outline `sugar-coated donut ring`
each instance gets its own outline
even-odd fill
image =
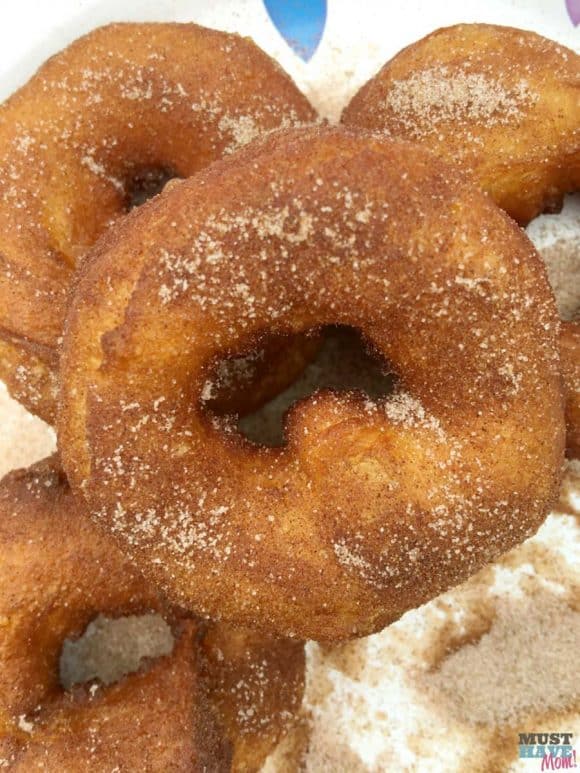
[[[150,666],[106,688],[93,691],[79,688],[45,707],[34,721],[21,720],[19,735],[0,737],[0,759],[7,761],[9,770],[26,773],[38,768],[51,773],[70,771],[76,773],[91,773],[108,770],[131,771],[167,771],[226,773],[229,769],[229,753],[220,749],[220,739],[214,727],[210,710],[204,705],[200,706],[195,657],[195,623],[183,623],[183,630],[171,655],[156,660]]]
[[[480,24],[466,24],[438,30],[400,52],[360,89],[343,113],[342,122],[346,125],[384,134],[390,137],[419,141],[445,159],[458,165],[471,174],[501,207],[523,225],[543,211],[558,210],[565,193],[580,190],[580,56],[573,51],[531,32],[505,27]],[[580,423],[578,411],[579,391],[567,393],[568,454],[579,455]],[[564,374],[580,370],[580,347],[572,345],[573,337],[563,330],[561,342]]]
[[[214,624],[209,626],[202,640],[205,667],[202,671],[208,682],[208,694],[222,722],[226,736],[231,743],[233,752],[232,769],[236,773],[248,773],[260,770],[267,757],[296,722],[304,693],[305,663],[304,644],[293,640],[272,638],[256,632],[223,624]]]
[[[232,621],[284,635],[327,640],[371,633],[469,574],[537,529],[556,495],[563,461],[564,429],[557,341],[559,321],[543,265],[528,238],[468,178],[420,147],[327,127],[275,133],[152,200],[108,232],[82,268],[64,330],[59,445],[71,485],[85,494],[95,517],[174,602],[211,618]],[[205,408],[202,394],[215,354],[235,352],[267,334],[297,333],[330,324],[353,326],[392,365],[401,382],[397,394],[375,402],[359,394],[319,393],[293,407],[287,418],[287,445],[280,449],[257,447],[221,423]]]
[[[56,402],[57,348],[62,331],[68,289],[81,258],[102,232],[129,207],[133,185],[149,185],[157,173],[187,177],[262,132],[315,120],[315,113],[282,69],[249,39],[189,24],[115,24],[93,31],[48,61],[37,74],[0,108],[0,373],[13,395],[29,409],[51,423],[54,418]]]
[[[79,688],[65,693],[59,683],[59,655],[65,637],[80,635],[90,620],[101,612],[117,615],[161,609],[161,602],[118,550],[85,518],[54,458],[8,475],[0,485],[0,628],[0,767],[20,772],[40,768],[45,771],[148,770],[229,770],[228,751],[217,731],[200,685],[195,644],[196,624],[180,623],[178,640],[172,653],[109,687]]]

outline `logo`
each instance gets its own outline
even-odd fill
[[[573,733],[519,733],[519,759],[536,759],[541,763],[540,770],[562,770],[578,768],[576,752],[572,745]]]

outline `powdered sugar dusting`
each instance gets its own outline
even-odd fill
[[[580,316],[580,251],[576,240],[560,239],[551,245],[543,248],[541,253],[548,272],[548,276],[558,303],[560,316],[565,320],[572,320]]]
[[[399,392],[386,401],[384,409],[387,416],[396,424],[400,424],[406,427],[412,427],[418,425],[432,430],[442,436],[443,433],[440,422],[433,416],[426,412],[422,404],[414,397],[408,393],[404,392]]]

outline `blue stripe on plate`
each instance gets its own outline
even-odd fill
[[[323,34],[327,15],[327,0],[264,0],[265,7],[272,21],[282,36],[297,55],[305,61],[309,61],[315,53]]]

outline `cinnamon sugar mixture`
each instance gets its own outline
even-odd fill
[[[565,320],[572,320],[579,317],[580,313],[580,260],[578,243],[562,237],[549,246],[544,248],[541,253],[547,268],[549,279],[557,299],[560,316]]]
[[[408,79],[395,82],[387,98],[385,108],[392,111],[413,136],[417,136],[419,116],[423,125],[428,124],[430,132],[437,132],[437,124],[448,121],[484,122],[486,126],[503,125],[515,122],[522,115],[521,108],[537,100],[537,95],[531,92],[526,81],[522,79],[511,89],[506,89],[503,85],[481,73],[461,72],[450,79],[448,67],[442,66],[413,73]]]
[[[323,648],[313,643],[307,644],[308,678],[304,707],[310,729],[305,736],[299,729],[269,758],[265,771],[294,770],[301,763],[307,770],[366,771],[405,770],[475,772],[518,770],[518,731],[541,732],[543,728],[567,727],[572,733],[580,732],[580,685],[576,655],[580,649],[579,567],[580,529],[569,515],[551,515],[536,536],[458,588],[409,613],[379,634],[334,648]]]

